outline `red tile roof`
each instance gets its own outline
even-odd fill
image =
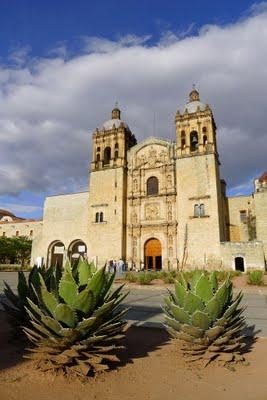
[[[259,182],[267,182],[267,171],[265,171],[261,176],[259,179]]]

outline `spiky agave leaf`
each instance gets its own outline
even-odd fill
[[[223,363],[235,361],[239,361],[243,359],[242,350],[244,343],[242,332],[245,326],[245,319],[242,315],[244,308],[238,308],[243,296],[241,292],[234,298],[233,294],[232,285],[229,276],[218,288],[218,284],[215,273],[211,273],[209,276],[203,272],[197,271],[187,283],[183,274],[175,284],[175,294],[171,293],[164,299],[166,304],[163,308],[165,315],[165,323],[170,334],[175,338],[180,340],[182,352],[187,356],[189,361],[204,360],[205,366],[214,359],[221,360]]]
[[[117,343],[123,336],[126,324],[123,318],[127,310],[119,307],[121,303],[127,294],[122,292],[122,286],[111,292],[111,286],[114,279],[114,274],[107,273],[104,267],[96,271],[84,260],[80,260],[74,272],[68,263],[60,280],[55,283],[58,288],[59,299],[46,286],[45,281],[41,278],[41,285],[37,302],[29,300],[27,310],[31,323],[31,327],[25,327],[25,333],[34,346],[29,349],[28,357],[38,361],[38,366],[44,370],[49,369],[60,370],[66,373],[72,372],[76,374],[88,375],[105,370],[109,367],[109,363],[117,360],[117,353],[121,346]],[[74,274],[77,274],[75,279]]]
[[[22,332],[21,327],[23,325],[27,325],[29,322],[29,317],[27,313],[25,308],[28,304],[27,297],[34,301],[37,301],[36,292],[40,285],[40,275],[46,281],[51,272],[48,270],[43,269],[45,268],[40,269],[34,266],[31,270],[27,279],[23,271],[18,271],[18,276],[17,293],[14,292],[7,282],[4,282],[4,291],[5,297],[1,301],[2,304],[9,317],[9,321],[16,331]]]

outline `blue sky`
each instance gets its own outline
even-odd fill
[[[265,92],[262,88],[266,82],[266,44],[267,2],[237,1],[116,1],[2,1],[0,11],[1,38],[0,43],[0,208],[6,208],[23,217],[41,217],[45,195],[86,189],[88,164],[91,156],[90,132],[107,118],[114,103],[118,99],[125,117],[140,141],[151,134],[152,114],[157,116],[157,136],[174,139],[173,115],[178,107],[182,107],[192,83],[196,83],[203,100],[213,105],[218,128],[218,140],[222,166],[222,177],[228,181],[230,194],[250,193],[252,189],[252,179],[266,169],[264,147],[265,141],[264,111],[267,105]]]
[[[53,1],[49,0],[45,1],[35,0],[28,1],[22,0],[13,1],[1,0],[1,8],[0,19],[1,33],[0,54],[5,57],[9,54],[10,49],[27,46],[32,47],[32,54],[36,56],[44,55],[58,43],[68,41],[73,50],[78,46],[78,38],[84,36],[97,36],[115,39],[119,36],[124,36],[128,34],[142,35],[152,35],[152,41],[157,41],[163,31],[170,30],[174,32],[186,32],[193,23],[192,32],[205,24],[225,24],[234,21],[245,13],[254,2],[246,0],[224,1],[199,0],[183,1],[157,1],[153,0],[147,1],[93,1],[65,0]]]

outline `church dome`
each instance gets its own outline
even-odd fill
[[[195,89],[194,89],[190,92],[189,96],[189,100],[185,106],[184,108],[184,112],[193,113],[194,113],[200,110],[200,111],[204,111],[207,107],[207,105],[200,101],[199,92]]]
[[[105,122],[104,121],[103,127],[102,125],[103,130],[110,130],[114,128],[115,127],[117,130],[121,125],[124,126],[125,129],[130,130],[128,126],[125,122],[121,120],[121,110],[120,112],[119,108],[115,107],[112,111],[111,119],[110,119]]]

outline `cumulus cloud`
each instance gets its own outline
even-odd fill
[[[267,7],[265,2],[252,9],[249,15],[228,26],[205,26],[195,35],[190,37],[191,27],[184,36],[168,33],[169,39],[152,45],[149,37],[139,37],[132,35],[114,41],[98,38],[85,38],[82,52],[66,60],[65,45],[47,58],[31,59],[27,53],[26,61],[13,68],[2,64],[0,70],[0,195],[15,195],[23,191],[53,193],[86,189],[88,177],[88,167],[91,156],[91,132],[108,118],[115,101],[119,101],[122,117],[129,125],[139,141],[151,135],[175,140],[174,116],[177,108],[183,108],[192,85],[195,82],[204,102],[208,102],[213,109],[218,128],[217,139],[222,167],[221,174],[227,181],[232,190],[251,189],[251,179],[266,169],[266,117],[267,101],[265,85],[267,78]]]

